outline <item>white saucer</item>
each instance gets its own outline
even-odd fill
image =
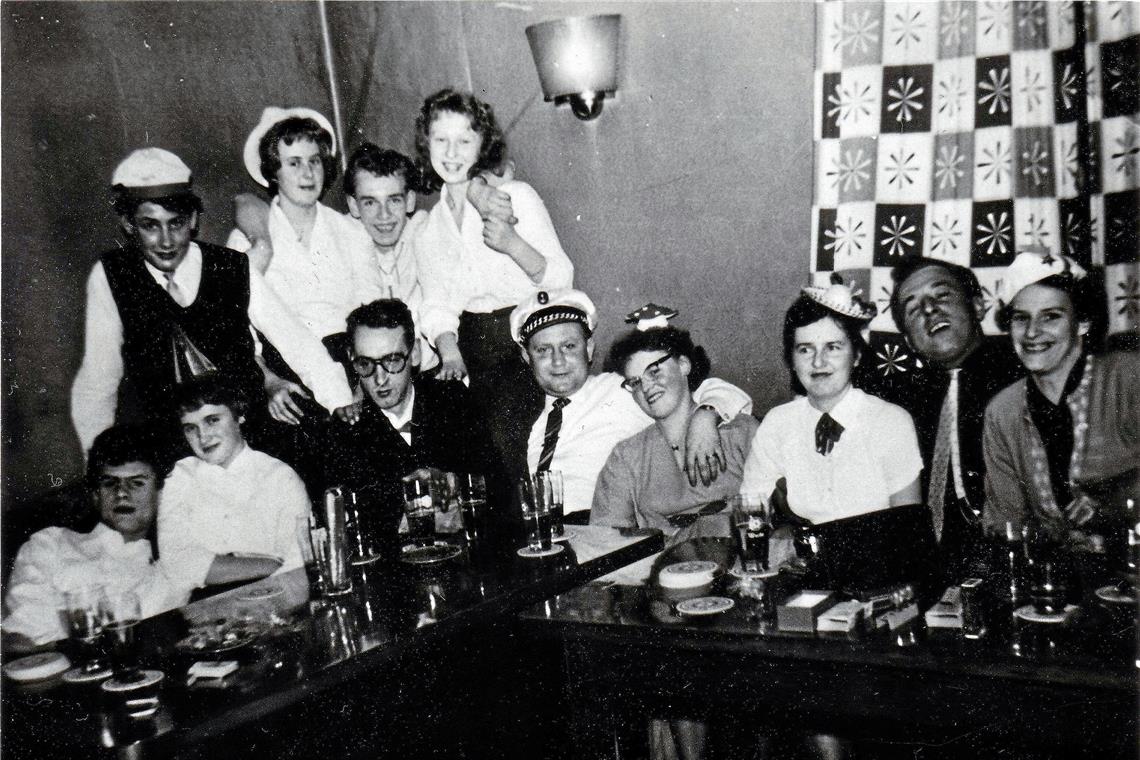
[[[1031,604],[1019,608],[1014,611],[1014,615],[1019,618],[1028,622],[1051,624],[1058,624],[1066,622],[1078,608],[1072,604],[1067,605],[1062,612],[1051,614],[1044,614],[1037,612]]]
[[[77,684],[84,683],[91,683],[104,680],[112,676],[114,672],[109,668],[105,668],[90,672],[86,672],[81,668],[74,668],[63,673],[63,681],[67,683]]]
[[[739,561],[729,570],[729,574],[740,579],[766,579],[776,576],[779,572],[779,568],[773,566],[766,570],[758,572],[744,572]]]
[[[703,616],[720,614],[734,608],[735,602],[732,598],[717,596],[705,596],[681,601],[676,604],[676,609],[679,614],[693,616]]]
[[[1097,589],[1095,592],[1096,597],[1104,602],[1112,604],[1135,604],[1137,600],[1135,596],[1121,592],[1119,588],[1116,584],[1110,584]]]
[[[556,555],[564,551],[565,547],[561,544],[552,544],[551,548],[545,550],[541,549],[537,550],[533,550],[528,547],[524,547],[516,551],[518,556],[526,558],[538,558],[552,556]]]

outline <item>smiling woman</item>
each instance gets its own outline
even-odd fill
[[[622,386],[654,424],[616,445],[599,475],[590,518],[591,524],[659,528],[676,541],[694,535],[728,535],[728,524],[724,514],[698,518],[689,529],[679,532],[671,519],[682,513],[695,513],[712,502],[722,501],[738,492],[748,450],[758,422],[750,415],[742,413],[719,428],[725,459],[725,471],[712,483],[693,482],[686,474],[686,435],[691,418],[697,407],[692,393],[709,375],[710,363],[704,349],[694,344],[688,332],[672,327],[631,331],[614,345],[608,362],[624,376]]]
[[[986,500],[983,519],[990,530],[1004,530],[1005,523],[1038,523],[1051,537],[1075,550],[1102,552],[1106,535],[1119,534],[1123,525],[1135,523],[1137,515],[1127,515],[1121,507],[1140,498],[1140,397],[1140,366],[1134,353],[1112,353],[1094,356],[1089,353],[1089,334],[1097,318],[1091,305],[1101,303],[1082,267],[1067,256],[1021,252],[1006,272],[998,323],[1008,329],[1015,352],[1030,375],[998,394],[986,410],[984,441],[986,465]]]
[[[852,387],[852,372],[867,350],[860,330],[875,314],[875,307],[863,303],[849,287],[837,282],[829,287],[807,287],[789,309],[784,321],[784,358],[791,374],[792,389],[801,397],[771,410],[760,425],[751,447],[740,490],[770,495],[783,483],[780,498],[794,515],[815,525],[921,501],[919,480],[922,464],[913,423],[907,411]]]

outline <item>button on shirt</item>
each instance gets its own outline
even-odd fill
[[[51,527],[35,533],[19,550],[7,587],[3,625],[4,631],[22,634],[39,644],[67,637],[60,611],[64,606],[64,592],[92,584],[99,584],[118,591],[134,591],[139,597],[142,614],[144,618],[184,605],[189,599],[190,587],[176,587],[166,573],[163,562],[151,562],[152,547],[148,540],[126,542],[120,533],[100,522],[90,533],[80,533],[61,527]]]
[[[226,468],[193,457],[184,458],[176,464],[164,487],[158,525],[160,555],[176,582],[193,587],[202,587],[216,555],[248,553],[276,556],[283,559],[282,571],[301,566],[302,560],[298,538],[298,521],[309,519],[310,504],[303,482],[287,464],[245,445]]]
[[[421,330],[433,342],[443,333],[458,331],[459,317],[462,312],[484,313],[515,306],[535,292],[572,287],[573,265],[563,250],[544,204],[535,191],[526,183],[511,180],[498,188],[510,195],[518,234],[546,260],[546,268],[540,282],[536,283],[507,255],[489,248],[483,241],[483,222],[476,208],[465,199],[461,228],[457,225],[444,197],[449,191],[446,185],[416,241],[420,280],[424,295]]]
[[[403,412],[398,415],[392,413],[385,409],[380,410],[384,416],[391,424],[394,430],[398,432],[406,443],[410,446],[412,442],[411,425],[414,408],[415,398],[415,388],[413,384],[408,390],[407,403]]]
[[[818,524],[889,508],[889,498],[907,486],[922,472],[922,461],[912,420],[905,410],[854,388],[850,388],[829,415],[845,429],[829,454],[821,455],[815,447],[815,428],[822,415],[804,396],[773,408],[762,421],[754,437],[745,466],[740,492],[772,493],[779,478],[786,478],[789,506],[796,514]]]
[[[114,424],[119,386],[124,374],[122,355],[123,325],[102,264],[96,262],[87,281],[84,356],[71,391],[71,414],[73,423],[84,451],[89,450],[97,435]],[[314,394],[316,401],[330,411],[352,403],[352,394],[340,365],[333,362],[322,344],[303,327],[255,269],[251,267],[248,314],[251,325],[266,335]],[[174,272],[173,279],[189,304],[196,300],[201,280],[203,262],[201,248],[192,242],[187,254]],[[168,281],[163,273],[148,263],[144,265],[157,284],[166,289]]]
[[[562,410],[563,420],[550,469],[562,472],[564,484],[564,508],[566,513],[591,509],[598,476],[616,444],[643,430],[654,421],[638,407],[632,395],[621,387],[622,377],[613,372],[589,376],[582,388],[567,398],[571,401]],[[739,389],[721,380],[710,378],[700,385],[694,395],[695,402],[714,406],[722,420],[729,420],[741,413],[751,413],[751,399]],[[555,397],[547,395],[543,412],[531,428],[527,449],[527,464],[530,471],[535,471],[541,454],[547,419],[552,409]]]
[[[317,338],[345,331],[347,315],[358,306],[383,296],[378,269],[372,259],[373,243],[359,222],[318,203],[308,249],[300,243],[296,232],[280,207],[280,197],[275,197],[270,205],[268,227],[274,253],[265,275],[265,280]],[[251,242],[236,228],[227,241],[227,247],[244,252],[249,250]]]
[[[420,331],[423,294],[420,282],[415,241],[426,223],[429,215],[422,210],[415,213],[407,222],[396,245],[390,250],[382,251],[373,243],[373,258],[378,270],[382,297],[400,299],[410,308],[416,329]],[[422,333],[420,339],[421,347],[421,371],[431,369],[439,363],[438,357]]]

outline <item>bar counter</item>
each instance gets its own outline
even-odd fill
[[[770,732],[829,733],[863,742],[859,757],[1137,757],[1137,655],[1132,607],[1109,607],[1086,598],[1079,618],[1067,627],[1031,625],[997,609],[984,638],[969,641],[958,633],[910,625],[895,633],[885,629],[864,633],[792,633],[779,630],[753,600],[735,593],[726,574],[716,592],[735,600],[728,612],[704,616],[681,616],[648,579],[649,562],[643,560],[641,578],[629,568],[617,577],[596,580],[533,607],[522,615],[526,634],[561,645],[565,665],[566,703],[574,707],[570,734],[576,737],[578,757],[613,757],[615,742],[624,746],[623,756],[642,757],[649,718],[707,720],[711,737],[730,732],[738,742],[731,756]],[[796,582],[783,575],[771,581],[778,601],[799,588]]]
[[[521,651],[513,630],[516,611],[661,550],[663,538],[655,531],[569,526],[565,551],[540,560],[516,556],[517,542],[464,547],[461,556],[439,564],[419,566],[384,560],[355,567],[353,592],[338,598],[312,598],[304,570],[293,570],[140,622],[138,636],[144,666],[165,672],[160,710],[147,719],[118,717],[98,687],[65,685],[59,678],[27,686],[4,680],[3,739],[5,758],[106,757],[313,756],[476,756],[509,742],[541,741],[511,723],[510,715],[535,698],[535,690],[558,690],[557,682],[547,683],[543,656]],[[261,633],[253,643],[223,652],[187,650],[186,634],[219,620],[253,621]],[[239,660],[240,669],[220,682],[186,683],[186,670],[195,660]]]

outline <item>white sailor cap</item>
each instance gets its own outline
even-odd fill
[[[539,330],[555,324],[573,322],[582,324],[589,335],[594,331],[596,324],[596,308],[590,298],[583,292],[573,289],[562,289],[551,291],[540,291],[532,295],[517,306],[510,315],[510,328],[512,337],[520,346],[524,346],[529,338]]]
[[[135,150],[116,166],[110,183],[116,192],[138,198],[160,198],[189,193],[191,189],[192,174],[187,165],[175,154],[160,148],[150,147]]]
[[[276,124],[289,118],[305,118],[312,119],[330,135],[332,147],[332,154],[336,155],[337,143],[334,129],[328,119],[318,111],[303,107],[284,108],[273,106],[264,108],[258,123],[248,136],[243,149],[243,161],[248,173],[261,186],[268,187],[269,183],[261,170],[261,162],[259,150],[260,143],[265,134]]]
[[[1043,251],[1021,251],[1006,270],[999,289],[999,299],[1003,305],[1008,305],[1022,289],[1052,276],[1067,275],[1076,280],[1083,280],[1087,275],[1086,270],[1069,256]]]

